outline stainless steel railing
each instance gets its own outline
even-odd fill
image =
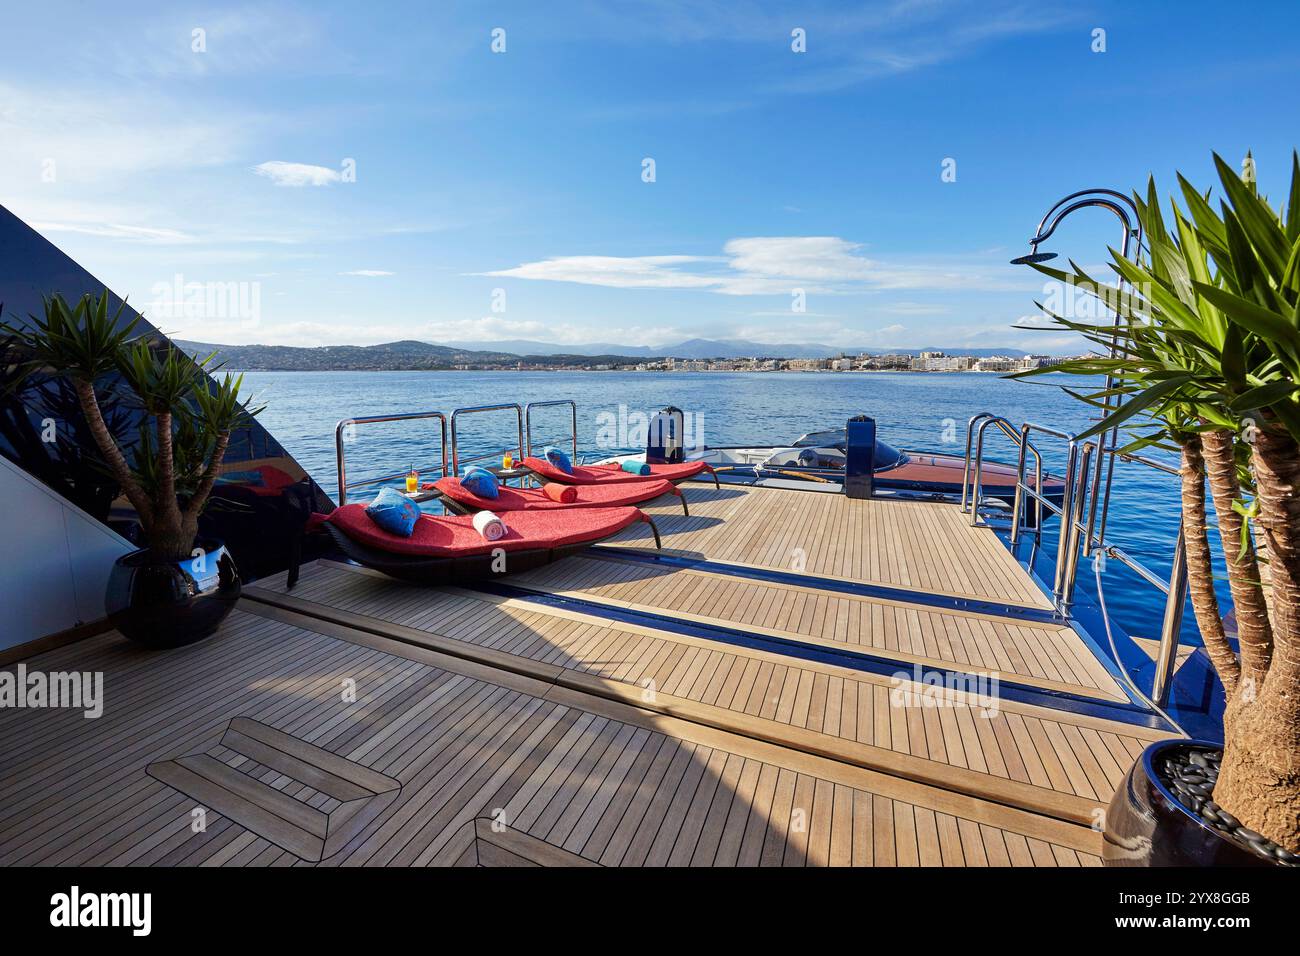
[[[459,476],[462,463],[467,463],[499,457],[513,450],[515,460],[521,460],[524,456],[525,441],[524,436],[524,420],[523,409],[516,403],[497,404],[476,406],[455,409],[450,417],[452,469]],[[516,416],[517,442],[513,449],[508,447],[462,458],[459,454],[457,420],[467,415],[512,410]]]
[[[576,403],[570,400],[556,400],[558,401],[530,402],[524,407],[524,414],[526,451],[529,456],[533,455],[532,413],[534,409],[569,406],[570,410],[570,433],[573,461],[578,462],[577,420]]]
[[[982,472],[985,430],[994,425],[1017,446],[1018,460],[1011,520],[1011,543],[1016,544],[1025,529],[1026,501],[1032,501],[1036,510],[1035,534],[1041,537],[1045,511],[1061,519],[1053,586],[1053,606],[1062,617],[1069,618],[1077,579],[1079,557],[1099,554],[1118,561],[1166,596],[1151,696],[1159,707],[1167,702],[1175,666],[1187,588],[1186,561],[1182,528],[1178,532],[1170,575],[1166,579],[1118,546],[1105,544],[1104,537],[1110,500],[1110,481],[1116,461],[1137,463],[1177,477],[1177,467],[1118,449],[1094,440],[1081,444],[1074,434],[1027,421],[1016,431],[1006,419],[983,411],[968,421],[966,459],[963,473],[962,508],[970,513],[972,524],[978,522],[982,496]],[[1044,493],[1041,455],[1029,438],[1034,432],[1066,442],[1067,454],[1062,497],[1059,508]],[[1035,465],[1032,487],[1026,479],[1027,457],[1032,453]],[[1099,495],[1103,459],[1107,459],[1104,494]]]
[[[1011,423],[1007,419],[982,411],[968,422],[965,462],[963,473],[961,505],[963,511],[969,511],[972,515],[971,524],[978,522],[978,503],[982,498],[982,455],[985,430],[991,425],[996,425],[1006,436],[1019,445],[1022,459],[1026,450],[1034,455],[1035,463],[1036,486],[1041,488],[1042,472],[1042,459],[1040,453],[1030,442],[1020,441]],[[973,483],[971,479],[971,455],[973,433],[977,447]],[[976,506],[968,507],[968,491]],[[1041,498],[1038,505],[1037,516],[1041,520]],[[1019,539],[1013,525],[1013,541]],[[1016,498],[1020,499],[1020,489],[1016,488]],[[975,422],[979,422],[978,430]]]
[[[447,417],[437,410],[413,413],[373,416],[340,420],[336,425],[335,435],[339,507],[347,503],[347,493],[349,489],[387,483],[399,480],[405,476],[407,471],[371,478],[349,481],[346,474],[345,446],[354,439],[356,426],[390,422],[435,419],[439,421],[441,445],[441,474],[445,477],[448,473],[447,435]],[[417,470],[425,471],[423,467]]]

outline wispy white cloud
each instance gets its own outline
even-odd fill
[[[1019,329],[1042,329],[1061,328],[1047,316],[1041,313],[1023,315],[1016,319],[1012,326]]]
[[[1026,315],[1011,321],[993,321],[981,324],[958,326],[944,332],[942,343],[923,343],[968,347],[1014,347],[1041,354],[1067,354],[1085,351],[1087,344],[1081,337],[1048,324],[1043,316]]]
[[[252,167],[256,173],[269,179],[277,186],[295,187],[314,186],[325,186],[340,182],[342,178],[341,172],[332,168],[316,165],[279,161],[267,161]]]
[[[821,56],[794,64],[789,75],[770,84],[769,91],[792,93],[834,92],[884,77],[917,71],[966,56],[1001,39],[1036,34],[1062,27],[1078,15],[1049,3],[991,2],[965,8],[942,0],[910,2],[903,1],[852,22],[847,29],[840,23],[821,23],[809,28],[808,44],[821,44]]]
[[[413,338],[411,326],[399,324],[376,324],[359,321],[354,324],[341,324],[312,321],[278,321],[265,317],[252,331],[237,320],[189,320],[180,318],[162,323],[165,332],[176,338],[214,344],[252,344],[312,347],[331,345],[370,345]],[[271,311],[264,301],[263,313]]]
[[[11,189],[15,186],[73,187],[169,169],[210,167],[230,160],[245,140],[250,122],[238,123],[230,115],[194,110],[163,96],[116,91],[110,87],[82,92],[60,89],[20,87],[0,82],[0,138],[6,145],[0,152],[0,172]]]
[[[29,224],[40,232],[65,232],[92,236],[162,243],[187,243],[195,241],[194,237],[178,230],[113,223],[90,223],[34,221]]]
[[[806,237],[739,237],[724,243],[722,256],[667,255],[631,257],[593,256],[563,256],[525,263],[515,267],[480,274],[492,276],[573,283],[631,289],[668,289],[709,291],[727,295],[789,295],[795,290],[830,294],[903,289],[963,290],[1008,289],[1007,280],[993,272],[988,261],[965,261],[917,263],[871,259],[861,254],[861,245],[834,236]]]
[[[928,303],[902,301],[889,303],[879,304],[874,307],[875,311],[887,314],[910,316],[932,316],[948,314],[952,310],[949,306],[933,303]]]
[[[567,345],[607,342],[654,346],[677,343],[700,333],[698,329],[684,329],[669,325],[641,326],[609,322],[596,325],[508,318],[496,315],[477,318],[444,320],[431,323],[426,327],[427,337],[436,342],[490,342],[514,339],[523,339],[553,343],[560,349]]]
[[[779,44],[789,47],[793,27],[804,29],[807,54],[790,54],[781,75],[744,87],[750,100],[758,94],[797,94],[838,91],[882,78],[921,70],[966,56],[1005,38],[1041,33],[1065,25],[1080,16],[1059,0],[985,0],[977,5],[954,0],[893,0],[868,4],[846,4],[833,0],[799,3],[797,11],[767,4],[729,0],[644,0],[638,6],[638,28],[628,31],[625,15],[617,5],[593,3],[577,21],[564,24],[567,31],[606,43],[633,43],[647,39],[677,44],[727,43],[769,49]]]
[[[593,256],[567,256],[526,263],[510,269],[487,272],[482,275],[565,282],[621,288],[661,288],[676,289],[691,288],[708,289],[718,284],[716,279],[679,270],[679,266],[709,261],[701,257],[677,255],[633,257]]]
[[[244,75],[273,70],[299,69],[307,63],[319,70],[334,64],[347,53],[345,47],[332,46],[327,57],[321,47],[327,42],[321,19],[285,6],[247,4],[230,8],[198,11],[158,11],[141,25],[147,42],[132,45],[129,56],[123,52],[117,62],[118,72],[130,76],[169,76],[189,74],[223,73]]]
[[[340,275],[348,276],[377,277],[393,276],[395,273],[391,271],[367,269],[359,269],[340,272]]]

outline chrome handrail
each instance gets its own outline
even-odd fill
[[[1150,699],[1159,707],[1167,703],[1177,662],[1177,650],[1185,608],[1188,585],[1184,530],[1180,522],[1174,549],[1172,565],[1167,583],[1138,560],[1117,547],[1105,545],[1103,537],[1109,502],[1109,486],[1102,507],[1103,520],[1097,535],[1089,535],[1090,528],[1083,528],[1085,556],[1095,550],[1124,564],[1145,581],[1166,594]],[[1113,444],[1102,449],[1102,454],[1110,457],[1110,471],[1116,460],[1138,463],[1174,477],[1180,476],[1180,469],[1170,464],[1119,450]]]
[[[1074,434],[1027,421],[1012,438],[1019,450],[1011,527],[1011,543],[1017,544],[1023,524],[1022,516],[1026,500],[1034,500],[1037,510],[1037,534],[1041,536],[1043,508],[1062,519],[1053,586],[1053,606],[1064,617],[1069,618],[1077,576],[1079,556],[1099,552],[1124,564],[1147,583],[1161,591],[1166,597],[1151,697],[1157,707],[1166,704],[1171,687],[1187,589],[1186,559],[1183,532],[1180,526],[1171,571],[1167,581],[1118,546],[1104,544],[1102,529],[1094,529],[1102,460],[1111,459],[1105,474],[1105,485],[1110,483],[1114,460],[1135,462],[1177,477],[1179,469],[1167,463],[1130,453],[1096,440],[1080,445]],[[972,417],[968,425],[966,460],[963,473],[962,507],[966,510],[969,491],[971,523],[977,524],[982,494],[983,433],[990,424],[1006,432],[1006,420],[987,411]],[[1066,441],[1068,449],[1061,506],[1057,507],[1042,494],[1041,457],[1028,438],[1033,431]],[[1026,482],[1027,455],[1032,449],[1036,460],[1034,487]],[[1103,514],[1109,507],[1109,486],[1101,503]]]
[[[533,452],[533,442],[531,428],[531,414],[533,409],[568,405],[571,410],[571,438],[573,461],[578,461],[577,417],[576,402],[569,400],[558,400],[542,402],[529,402],[524,409],[525,436],[527,455],[532,456]]]
[[[515,458],[521,460],[524,456],[524,437],[523,410],[516,402],[466,407],[454,409],[450,417],[452,468],[456,475],[460,473],[460,459],[458,445],[457,420],[460,416],[513,409],[516,413],[517,425],[517,441]],[[508,447],[501,450],[478,455],[465,459],[467,461],[483,460],[511,451]]]
[[[348,430],[360,425],[400,421],[438,419],[440,424],[441,450],[441,468],[443,477],[448,474],[447,437],[447,418],[443,413],[435,411],[361,417],[341,420],[335,426],[336,457],[338,476],[338,506],[346,504],[348,489],[396,481],[408,473],[402,472],[375,478],[347,482],[344,447],[348,440]]]
[[[1176,665],[1177,651],[1188,586],[1184,530],[1180,523],[1162,622],[1162,626],[1154,672],[1151,698],[1159,706],[1163,706],[1168,700]]]
[[[1027,453],[1032,453],[1035,459],[1036,487],[1041,488],[1042,474],[1042,458],[1036,447],[1021,435],[1017,435],[1009,420],[983,411],[968,422],[966,460],[963,473],[962,498],[962,509],[971,513],[971,525],[978,524],[978,508],[982,495],[983,434],[989,425],[995,425],[1018,446],[1021,461]],[[970,456],[972,432],[978,420],[979,425],[975,435],[976,453],[973,480],[971,480]],[[1020,510],[1021,490],[1017,482],[1015,501],[1013,505],[1013,515],[1018,515]],[[1018,522],[1013,520],[1013,542],[1018,540]],[[1041,520],[1041,497],[1036,515]],[[970,493],[970,508],[967,508],[968,489]]]
[[[1073,519],[1076,509],[1079,475],[1077,468],[1079,449],[1076,435],[1033,422],[1024,422],[1020,429],[1021,441],[1027,443],[1031,432],[1036,432],[1065,441],[1068,446],[1062,500],[1059,507],[1053,505],[1042,493],[1041,478],[1036,488],[1031,488],[1026,485],[1022,458],[1018,464],[1016,480],[1018,500],[1023,501],[1025,496],[1032,497],[1040,508],[1044,506],[1061,519],[1060,539],[1058,545],[1053,590],[1054,604],[1063,615],[1068,616],[1073,590],[1073,573],[1078,565],[1069,557],[1076,546],[1076,533]],[[1014,513],[1013,526],[1019,521],[1019,513]]]
[[[976,422],[986,419],[995,417],[992,412],[984,411],[971,417],[968,421],[966,440],[965,459],[962,481],[961,510],[967,512],[967,496],[971,462],[971,455],[973,443],[973,438]]]

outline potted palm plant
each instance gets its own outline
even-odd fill
[[[134,333],[140,318],[122,321],[126,303],[111,311],[107,289],[100,297],[84,296],[72,307],[58,294],[44,300],[44,316],[32,316],[28,326],[0,325],[17,355],[15,385],[34,375],[50,375],[68,380],[104,468],[133,508],[147,546],[118,559],[110,576],[106,604],[111,621],[127,637],[153,647],[171,647],[191,643],[214,632],[240,595],[240,580],[231,557],[221,541],[199,538],[199,521],[216,481],[232,433],[260,412],[241,399],[242,376],[208,377],[214,355],[198,362],[168,344]],[[139,415],[134,444],[124,443],[105,420],[105,404],[119,399],[124,386],[133,396]]]
[[[1181,741],[1155,743],[1134,766],[1107,812],[1105,858],[1110,864],[1300,863],[1300,525],[1300,166],[1295,153],[1286,212],[1278,212],[1216,154],[1215,161],[1223,192],[1218,207],[1180,175],[1187,214],[1174,201],[1169,225],[1163,219],[1154,181],[1137,201],[1149,242],[1149,254],[1136,265],[1111,249],[1112,266],[1131,291],[1097,282],[1073,262],[1069,272],[1034,264],[1034,269],[1101,299],[1121,320],[1116,327],[1087,324],[1044,310],[1054,322],[1109,351],[1056,366],[1050,371],[1111,378],[1112,388],[1070,392],[1091,405],[1115,410],[1079,438],[1094,438],[1118,426],[1134,437],[1122,450],[1161,446],[1180,455],[1182,523],[1192,604],[1206,649],[1225,691],[1224,743]],[[1208,485],[1237,623],[1237,647],[1227,635],[1215,587],[1206,492]]]

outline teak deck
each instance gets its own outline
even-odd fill
[[[792,490],[725,485],[719,490],[689,483],[684,485],[691,512],[687,517],[667,499],[647,506],[664,537],[664,547],[717,560],[777,569],[797,568],[807,573],[889,585],[930,594],[955,595],[1050,609],[1051,604],[991,532],[969,526],[968,517],[952,504],[899,498],[851,499],[839,494],[815,494]],[[640,548],[653,547],[649,530],[640,524],[623,530],[613,544]]]
[[[288,593],[281,576],[256,583],[214,639],[161,654],[138,649],[112,632],[26,660],[28,670],[104,672],[105,708],[99,720],[71,710],[0,710],[0,864],[369,865],[1096,865],[1101,840],[1091,825],[1136,753],[1165,732],[1089,712],[957,690],[928,695],[908,677],[914,667],[960,674],[992,671],[1029,689],[1114,708],[1125,698],[1075,632],[1037,617],[1004,617],[924,604],[921,589],[1042,608],[1042,596],[987,529],[968,527],[951,505],[727,488],[718,493],[691,484],[692,517],[674,525],[668,507],[653,506],[668,548],[707,555],[709,570],[648,565],[609,548],[480,590],[418,588],[339,562],[316,561]],[[718,562],[775,566],[787,547],[805,548],[807,582],[754,580],[725,573]],[[917,590],[918,601],[823,590],[819,575]],[[849,658],[802,653],[805,648],[869,656],[874,666],[864,671]],[[728,642],[732,631],[764,639],[755,644]],[[920,528],[947,535],[922,546]]]

